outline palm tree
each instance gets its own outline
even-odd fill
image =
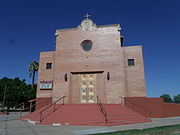
[[[29,74],[31,78],[32,76],[32,88],[33,90],[34,86],[35,75],[39,68],[39,63],[35,61],[31,61],[29,64]]]

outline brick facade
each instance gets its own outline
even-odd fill
[[[54,101],[65,95],[66,97],[65,103],[79,103],[80,94],[79,81],[79,74],[84,73],[97,73],[96,82],[96,94],[99,96],[103,103],[120,103],[119,96],[126,97],[126,96],[133,97],[135,96],[142,97],[146,96],[146,90],[144,74],[144,68],[142,52],[142,46],[123,46],[121,40],[122,40],[120,30],[121,30],[120,26],[115,24],[114,25],[96,26],[94,23],[90,25],[86,25],[82,24],[76,28],[68,29],[61,29],[57,30],[56,35],[56,50],[53,52],[40,52],[40,61],[38,79],[37,98],[52,98]],[[40,81],[53,81],[53,86],[52,90],[40,90]],[[93,42],[92,49],[89,51],[83,51],[81,44],[84,40],[89,40]],[[135,65],[133,66],[128,66],[128,59],[134,59]],[[52,63],[52,69],[46,69],[46,63]],[[65,74],[67,74],[67,81],[65,81]],[[109,71],[109,80],[106,78]],[[91,19],[86,19],[82,21],[90,20]]]

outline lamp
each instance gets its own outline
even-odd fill
[[[67,77],[67,73],[65,73],[64,75],[64,79],[66,82],[68,78]]]
[[[107,72],[107,80],[110,80],[110,74],[111,73]]]

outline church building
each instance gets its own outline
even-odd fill
[[[112,126],[138,123],[151,122],[151,118],[159,118],[180,116],[180,105],[176,104],[165,103],[162,98],[158,98],[146,97],[146,89],[144,73],[144,68],[142,50],[142,46],[127,46],[123,45],[124,36],[121,36],[121,28],[119,24],[103,25],[97,25],[90,19],[88,13],[85,19],[76,28],[58,29],[55,34],[56,38],[56,47],[55,51],[47,52],[41,52],[40,56],[37,91],[36,99],[30,100],[30,113],[20,119],[24,121],[32,121],[36,124],[45,125],[68,125],[91,126]],[[35,111],[32,109],[35,105]]]
[[[45,52],[41,52],[40,55],[37,92],[37,103],[44,101],[52,102],[57,100],[63,96],[66,96],[65,103],[74,104],[80,104],[97,103],[97,96],[99,97],[102,103],[109,104],[119,104],[120,100],[119,96],[124,97],[146,97],[146,89],[144,73],[144,68],[142,50],[142,46],[137,45],[133,46],[127,46],[123,45],[123,40],[124,38],[121,34],[121,28],[119,24],[101,25],[97,25],[90,19],[88,13],[85,18],[80,24],[80,25],[74,28],[57,29],[55,34],[56,38],[56,47],[55,51]]]

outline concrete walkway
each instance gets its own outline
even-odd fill
[[[160,126],[171,125],[180,124],[180,117],[176,117],[157,119],[151,119],[153,120],[152,122],[137,124],[125,125],[119,126],[105,127],[85,126],[63,126],[65,125],[59,126],[33,125],[33,124],[26,122],[25,122],[18,120],[20,114],[16,112],[14,112],[7,115],[0,115],[0,135],[82,135],[87,134],[98,133],[109,132],[126,130],[133,129],[141,129],[155,127]],[[25,113],[24,113],[21,115],[25,115]]]

